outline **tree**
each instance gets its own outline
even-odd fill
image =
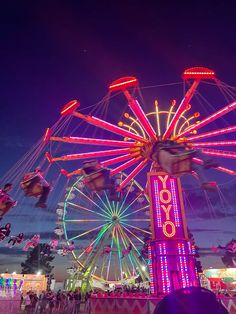
[[[38,271],[40,270],[42,274],[49,275],[50,275],[54,267],[49,264],[54,260],[55,256],[51,255],[51,253],[47,256],[40,254],[47,245],[46,243],[42,243],[37,246],[32,250],[27,253],[27,257],[25,261],[26,262],[21,263],[22,270],[21,274],[34,274]]]

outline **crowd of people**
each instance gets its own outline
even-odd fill
[[[21,299],[21,313],[28,314],[63,314],[65,313],[76,314],[81,312],[82,305],[83,303],[83,313],[89,313],[88,304],[89,295],[88,292],[82,301],[80,290],[78,288],[75,292],[65,291],[60,290],[57,292],[48,291],[44,291],[38,295],[34,292],[30,291],[23,295]]]
[[[109,290],[103,291],[95,290],[90,292],[90,297],[93,298],[97,298],[95,297],[102,298],[112,297],[116,298],[118,297],[125,298],[144,298],[149,296],[149,293],[147,289],[134,286],[123,286],[121,290],[121,288],[116,288],[113,290]]]

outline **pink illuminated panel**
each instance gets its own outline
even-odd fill
[[[181,239],[185,238],[185,232],[183,220],[182,215],[183,208],[179,188],[177,182],[178,179],[169,176],[169,175],[162,173],[164,174],[151,174],[149,177],[150,185],[149,183],[150,189],[151,203],[153,215],[152,214],[153,230],[153,238],[161,240],[162,239],[171,239],[176,238]]]

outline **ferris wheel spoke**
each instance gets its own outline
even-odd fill
[[[110,156],[124,154],[126,154],[136,150],[137,149],[135,148],[121,148],[123,149],[107,150],[103,151],[99,151],[84,153],[72,154],[68,155],[64,155],[60,157],[53,157],[51,158],[53,162],[56,161],[67,161],[84,159],[95,158]],[[138,151],[140,149],[138,148],[137,148]]]
[[[141,219],[143,218],[138,219],[140,218],[134,219],[123,219],[122,217],[122,222],[125,221],[140,222],[150,221],[150,219],[145,218]]]
[[[181,133],[176,136],[175,139],[176,140],[180,138],[194,130],[197,130],[202,127],[206,125],[223,116],[236,108],[236,103],[235,101],[230,104],[226,106],[209,116],[198,123],[193,125],[185,130]]]
[[[105,196],[108,204],[108,207],[106,204],[102,199],[98,193],[96,194],[98,198],[99,198],[103,205],[111,215],[113,214],[111,204],[110,206],[110,202],[107,195],[106,191],[104,191]]]
[[[120,213],[121,216],[124,217],[123,214],[135,203],[140,196],[141,195],[137,195],[135,199],[121,212]]]
[[[204,154],[212,156],[216,156],[224,158],[232,158],[232,159],[236,158],[236,152],[232,151],[227,151],[212,149],[203,149],[201,150]]]
[[[109,218],[109,214],[100,206],[90,198],[84,193],[80,190],[75,187],[75,191],[76,190],[82,195],[90,202],[101,210],[106,216],[107,217]],[[101,212],[100,214],[102,215]]]
[[[120,278],[123,279],[123,273],[121,259],[122,255],[121,254],[121,250],[120,246],[118,233],[117,226],[115,226],[115,233],[114,231],[115,237],[115,243],[117,248],[118,254],[117,253],[118,262],[120,269]]]
[[[89,222],[103,222],[108,221],[109,223],[110,219],[67,219],[65,220],[64,221],[64,222],[69,223],[74,223]]]
[[[84,120],[90,124],[107,130],[113,133],[130,138],[139,142],[143,142],[143,143],[147,142],[144,138],[127,130],[125,130],[119,127],[100,119],[93,116],[84,115],[78,112],[74,112],[73,115]]]
[[[135,226],[128,224],[124,222],[122,222],[122,225],[129,226],[127,227],[133,228],[137,230],[147,234],[150,235],[151,235],[151,232],[148,231]]]
[[[112,256],[112,250],[111,251],[109,254],[108,264],[107,271],[106,280],[108,280],[110,269],[111,260]],[[110,244],[111,250],[112,248],[113,250],[114,238],[113,240],[114,235],[112,233],[111,242],[111,246]]]
[[[200,134],[192,136],[185,138],[185,142],[193,141],[201,139],[206,138],[217,136],[229,133],[234,132],[236,131],[236,126],[231,126],[229,127],[223,128],[216,130]]]
[[[126,141],[124,141],[110,140],[90,138],[76,137],[50,137],[50,140],[55,141],[59,141],[67,143],[81,144],[92,145],[107,146],[126,147],[135,147],[141,145],[136,142]]]
[[[132,189],[134,182],[134,180],[132,180],[130,185],[129,186],[126,194],[124,198],[117,214],[119,215],[120,214],[123,207],[127,199],[127,198],[129,195]]]
[[[123,218],[130,216],[137,213],[150,207],[151,206],[147,205],[143,207],[134,211],[132,211],[129,213],[123,216],[122,214],[124,213],[121,213],[121,218],[123,221]]]
[[[100,241],[101,236],[100,232],[95,239],[91,242],[89,246],[93,246],[95,242],[96,243],[99,239]],[[86,250],[86,248],[85,248],[82,253],[78,256],[78,260],[79,259],[85,254]],[[106,230],[111,226],[111,225],[112,224],[108,225]],[[88,254],[88,256],[91,255],[92,252]]]
[[[119,224],[120,234],[121,238],[125,249],[127,249],[128,245],[129,245],[127,241],[123,235],[124,231],[123,231],[121,226]],[[132,266],[133,266],[133,270],[134,269],[134,265],[131,257],[129,253],[128,256],[128,257]]]
[[[131,239],[131,238],[127,236],[127,235],[121,227],[121,231],[122,229],[121,233],[122,231],[125,238],[126,237],[128,242],[130,242],[138,254],[139,256],[140,254],[140,253],[138,249],[134,243]],[[130,233],[136,238],[143,244],[144,244],[144,241],[142,240],[138,237],[125,227],[123,225],[122,227],[128,231]]]
[[[78,204],[72,203],[73,202],[68,202],[66,203],[76,208],[78,208],[88,212],[92,212],[94,214],[107,218],[109,218],[108,214],[106,212],[106,215],[93,210],[87,208]]]
[[[100,229],[104,226],[108,224],[106,223],[101,225],[100,225],[83,233],[76,236],[68,239],[68,241],[71,241],[79,238],[84,236],[85,235],[86,235],[96,230]]]
[[[216,146],[234,146],[236,145],[236,141],[234,140],[232,140],[227,141],[223,141],[207,142],[203,142],[191,143],[191,146],[198,148],[199,147],[207,147],[211,146],[209,147]]]
[[[120,192],[128,183],[129,182],[145,167],[148,161],[149,160],[145,159],[144,160],[140,162],[138,166],[132,171],[120,185],[118,189]]]

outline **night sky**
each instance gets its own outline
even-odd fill
[[[60,109],[71,99],[79,99],[84,106],[94,104],[106,94],[108,84],[120,76],[133,75],[138,77],[142,86],[177,82],[181,81],[181,74],[185,68],[196,66],[205,66],[215,70],[219,79],[232,86],[236,86],[236,44],[234,38],[236,32],[235,11],[229,2],[220,1],[188,2],[185,6],[182,2],[146,1],[50,1],[28,2],[10,1],[1,5],[0,52],[0,105],[1,109],[0,120],[1,129],[0,138],[1,161],[0,166],[0,175],[4,174],[43,135],[45,128],[58,121]],[[209,248],[213,245],[224,244],[235,236],[236,211],[234,204],[236,200],[233,191],[236,186],[230,177],[218,176],[223,192],[229,203],[222,212],[221,205],[215,200],[214,212],[210,213],[203,203],[199,203],[199,191],[187,192],[195,208],[188,213],[188,224],[199,246],[203,248],[202,261],[205,266],[222,266],[219,256],[209,255]],[[46,240],[53,231],[55,218],[49,211],[27,212],[27,221],[24,225],[30,234],[37,230]],[[0,271],[8,271],[20,270],[19,263],[25,259],[21,251],[9,250],[2,244],[0,250]],[[19,209],[9,214],[9,219],[4,218],[4,223],[11,220],[17,233],[23,227],[23,218]],[[71,264],[68,259],[57,257],[57,270],[64,269]],[[235,120],[235,115],[228,118],[227,123],[233,125]],[[232,161],[228,166],[236,169]]]

